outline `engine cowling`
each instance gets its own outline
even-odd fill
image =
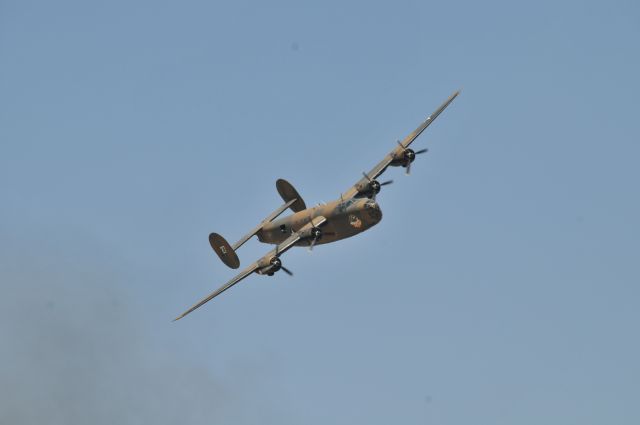
[[[262,266],[256,273],[263,275],[273,276],[276,271],[282,270],[288,275],[292,276],[294,274],[290,270],[283,266],[281,261],[278,256],[273,256],[266,265]]]
[[[366,197],[371,197],[380,192],[382,184],[376,180],[372,180],[362,184],[358,189],[359,194]]]
[[[276,272],[280,270],[282,267],[282,263],[279,257],[273,257],[270,261],[270,267],[269,274],[271,275]]]
[[[395,156],[390,165],[393,166],[399,166],[406,167],[415,160],[416,156],[416,152],[410,148],[406,148],[397,155]]]
[[[311,236],[312,238],[317,240],[321,238],[322,234],[322,230],[316,227],[313,227],[311,231]]]

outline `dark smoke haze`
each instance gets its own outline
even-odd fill
[[[0,279],[2,290],[0,302],[0,424],[20,425],[27,424],[121,424],[232,423],[255,422],[251,415],[268,416],[268,412],[256,406],[241,406],[237,396],[251,386],[251,376],[239,376],[240,383],[228,385],[217,380],[206,368],[167,350],[151,337],[130,306],[131,292],[126,286],[127,278],[122,267],[98,246],[87,246],[87,240],[78,240],[77,253],[56,252],[56,243],[33,240],[28,243],[22,237],[0,233]]]

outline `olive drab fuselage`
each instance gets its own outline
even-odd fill
[[[374,200],[366,198],[354,198],[345,200],[337,200],[300,211],[292,215],[275,220],[265,225],[257,234],[259,241],[271,244],[280,244],[293,233],[299,230],[314,218],[320,216],[326,217],[327,221],[322,227],[322,234],[315,244],[328,243],[353,236],[372,227],[382,219],[382,213],[378,205]],[[298,241],[297,246],[306,246],[310,245],[310,239]]]

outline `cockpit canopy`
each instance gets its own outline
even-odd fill
[[[369,199],[364,205],[366,209],[371,209],[378,210],[380,209],[378,203],[373,200]]]

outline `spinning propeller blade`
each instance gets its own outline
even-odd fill
[[[312,227],[311,233],[313,236],[313,240],[312,238],[309,248],[310,253],[312,251],[314,246],[319,239],[322,235],[323,234],[321,230],[313,224],[313,220],[309,219],[309,223],[310,223]]]
[[[416,151],[412,153],[415,155],[422,154],[428,152],[428,150],[427,148]],[[406,175],[408,175],[410,174],[411,166],[412,161],[409,161],[406,167]],[[414,157],[415,159],[415,156]]]

